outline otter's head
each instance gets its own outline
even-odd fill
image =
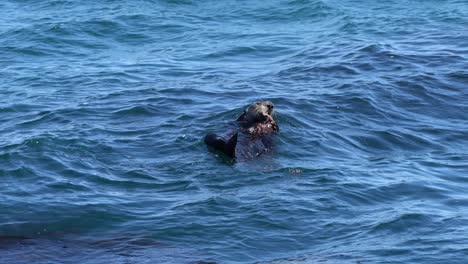
[[[270,101],[265,101],[261,102],[257,102],[248,107],[245,112],[248,120],[251,122],[258,122],[265,121],[267,117],[272,115],[274,111],[274,106],[272,102]]]

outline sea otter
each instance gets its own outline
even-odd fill
[[[237,120],[229,126],[226,132],[222,133],[210,133],[206,135],[204,140],[207,145],[226,154],[230,157],[238,160],[249,159],[270,151],[273,140],[273,136],[279,131],[279,127],[272,117],[274,110],[273,102],[267,101],[262,102],[257,102],[249,106]]]

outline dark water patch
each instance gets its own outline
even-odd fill
[[[5,113],[19,113],[23,112],[26,113],[31,112],[38,111],[42,109],[42,106],[37,104],[30,104],[14,103],[16,104],[11,104],[11,105],[0,108],[0,112],[1,111]]]
[[[4,237],[8,242],[2,250],[4,254],[4,259],[14,261],[18,263],[42,262],[53,263],[71,263],[77,261],[84,263],[106,263],[110,257],[119,263],[129,262],[151,263],[151,259],[157,259],[161,263],[215,263],[210,261],[209,258],[203,258],[202,254],[196,253],[193,249],[187,248],[178,248],[168,244],[162,243],[153,238],[140,235],[130,235],[126,236],[113,234],[105,238],[97,236],[79,237],[67,235],[48,237]],[[88,255],[87,260],[82,259],[83,254]]]
[[[460,71],[461,72],[456,72],[448,73],[446,77],[454,79],[463,83],[467,83],[468,81],[468,73],[466,72]]]
[[[23,178],[33,178],[35,173],[34,172],[32,169],[22,166],[18,166],[17,164],[18,167],[13,169],[9,169],[3,170],[0,171],[0,175],[3,177],[9,177],[15,180],[15,181],[19,180]],[[5,159],[6,158],[2,157],[2,160],[5,161]]]
[[[77,193],[81,192],[85,192],[90,190],[89,188],[80,184],[76,184],[69,182],[55,182],[53,183],[47,185],[47,186],[50,190],[54,191],[53,190],[61,191],[65,190],[68,192],[77,192]],[[74,174],[67,171],[65,171],[63,172],[70,174]]]
[[[407,214],[399,215],[395,217],[396,218],[389,221],[381,223],[374,227],[373,230],[375,232],[387,232],[396,233],[408,231],[412,229],[417,228],[422,226],[433,225],[433,221],[431,216],[415,213],[409,213]]]
[[[64,119],[62,116],[58,115],[51,111],[43,111],[38,113],[33,117],[33,118],[29,120],[27,118],[23,118],[27,120],[25,120],[21,123],[17,125],[19,129],[26,129],[35,126],[40,126],[40,124],[47,125],[49,124],[47,123],[57,123],[65,125],[66,124],[70,123],[70,120]]]
[[[13,53],[14,56],[18,58],[24,58],[29,59],[27,58],[41,57],[45,57],[49,56],[53,54],[53,50],[44,48],[40,48],[31,46],[23,47],[14,47],[10,46],[12,47],[7,47],[5,48],[7,52]]]
[[[245,59],[245,57],[249,57],[252,59],[259,58],[264,59],[264,57],[278,56],[286,51],[287,49],[282,47],[266,46],[254,46],[250,47],[237,47],[215,53],[211,53],[201,59],[215,60],[222,59],[223,61],[227,60],[236,61],[236,57],[240,58]]]
[[[322,19],[336,10],[330,7],[322,1],[310,1],[306,2],[300,1],[292,1],[288,2],[288,6],[297,7],[293,9],[287,9],[285,8],[283,12],[279,14],[277,13],[273,16],[269,16],[268,18],[276,21],[277,22],[283,20],[287,20],[299,17],[301,17],[305,19],[309,18],[318,18]]]
[[[123,28],[122,24],[116,21],[107,19],[93,19],[84,22],[83,27],[84,28],[88,30],[86,33],[93,35],[97,37],[106,37],[107,35],[114,36],[113,32],[121,30],[122,32]]]

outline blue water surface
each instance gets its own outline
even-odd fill
[[[464,0],[428,1],[419,0],[397,1],[276,0],[266,1],[124,0],[82,1],[60,0],[6,0],[0,2],[0,263],[468,263],[468,2]],[[235,162],[207,149],[202,137],[236,119],[246,106],[258,100],[273,100],[280,129],[273,152],[247,162]]]

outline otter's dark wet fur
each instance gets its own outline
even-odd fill
[[[273,140],[272,136],[279,131],[279,127],[272,117],[274,110],[274,104],[269,101],[264,101],[262,102],[257,102],[249,106],[237,120],[223,133],[209,133],[205,138],[205,143],[209,146],[224,153],[229,156],[239,160],[252,158],[258,156],[271,150]]]

